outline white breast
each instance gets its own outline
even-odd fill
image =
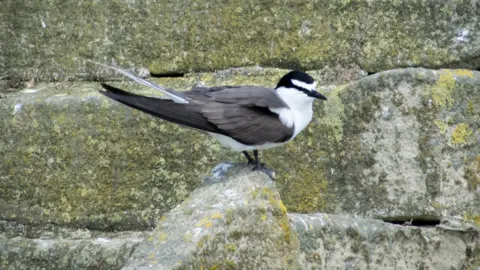
[[[287,88],[281,87],[276,90],[278,94],[289,107],[290,108],[270,108],[271,111],[277,113],[279,117],[283,124],[289,127],[294,127],[294,133],[292,139],[298,135],[310,122],[312,118],[313,112],[312,106],[314,99],[308,96],[302,92],[292,88]]]

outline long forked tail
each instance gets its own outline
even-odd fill
[[[143,85],[160,91],[166,95],[172,100],[177,103],[188,103],[187,99],[183,94],[173,90],[164,87],[136,76],[130,72],[128,71],[115,66],[111,66],[90,60],[86,60],[86,61],[105,67],[116,71]]]
[[[200,113],[187,109],[188,104],[177,103],[171,100],[161,99],[133,94],[103,83],[100,85],[107,91],[100,91],[100,93],[110,98],[128,106],[139,110],[154,116],[179,124],[186,126],[191,127],[210,132],[218,133],[222,133],[216,126],[206,120]]]

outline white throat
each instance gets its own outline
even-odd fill
[[[313,112],[312,107],[314,98],[308,96],[304,93],[294,88],[280,87],[276,89],[276,92],[289,107],[290,108],[270,108],[271,111],[277,113],[282,123],[288,127],[294,127],[294,133],[292,139],[298,135],[309,123],[311,121]]]

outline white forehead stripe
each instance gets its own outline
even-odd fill
[[[292,84],[296,85],[297,86],[311,91],[315,90],[317,82],[314,82],[311,84],[306,83],[295,79],[291,79]]]

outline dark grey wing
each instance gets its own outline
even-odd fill
[[[208,121],[212,123],[225,134],[244,144],[251,145],[259,145],[270,142],[273,143],[281,143],[289,140],[293,134],[293,127],[289,128],[282,124],[278,115],[268,108],[288,108],[287,104],[271,89],[253,86],[221,86],[219,87],[194,87],[191,91],[185,92],[185,95],[193,100],[201,101],[202,105],[199,108],[189,104],[190,107],[203,114]]]
[[[101,84],[106,91],[100,91],[103,95],[136,109],[140,110],[154,116],[179,124],[214,133],[225,134],[220,130],[214,124],[210,122],[199,112],[189,107],[189,104],[176,103],[171,100],[161,99],[143,96],[130,93],[106,84]]]
[[[288,141],[293,136],[293,127],[289,128],[282,124],[277,114],[270,111],[267,107],[251,106],[214,102],[212,102],[205,105],[201,112],[206,118],[225,134],[244,144],[251,145],[261,145],[267,143],[280,143]]]
[[[208,91],[203,94],[211,98],[211,100],[216,101],[222,103],[237,104],[249,106],[255,106],[271,108],[288,108],[288,106],[277,94],[274,90],[267,88],[252,86],[243,86],[239,87],[226,87],[219,89],[211,89],[214,91]]]

